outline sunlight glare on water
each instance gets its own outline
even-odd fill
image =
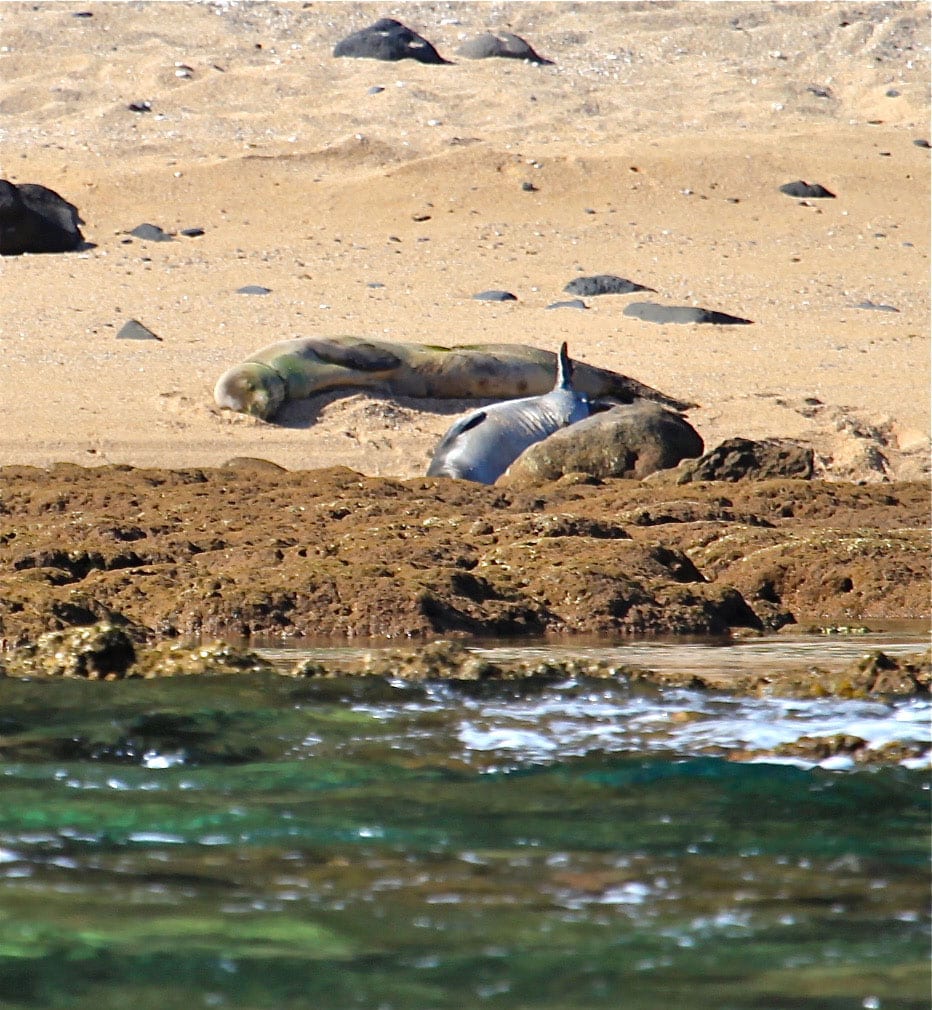
[[[0,754],[0,1005],[11,1010],[210,1007],[339,1010],[356,1007],[653,1010],[660,1004],[706,1010],[891,1007],[928,1010],[928,757],[863,765],[846,753],[824,759],[744,755],[808,737],[858,736],[875,749],[896,742],[913,755],[928,740],[930,708],[926,697],[892,700],[789,700],[601,681],[462,684],[250,675],[116,683],[0,681],[3,721]],[[856,642],[774,642],[736,647],[635,643],[614,649],[625,661],[652,667],[843,661],[866,647]]]

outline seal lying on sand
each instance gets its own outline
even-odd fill
[[[218,406],[270,420],[284,402],[339,388],[368,388],[404,397],[502,399],[544,394],[552,389],[556,363],[555,353],[519,344],[464,345],[451,347],[372,340],[345,336],[330,338],[299,338],[269,345],[224,373],[215,384],[214,397]],[[574,368],[574,387],[585,395],[627,403],[639,398],[652,400],[681,411],[696,405],[680,401],[619,373],[579,363]]]
[[[559,353],[555,385],[548,394],[496,403],[469,413],[450,428],[437,447],[427,472],[427,476],[448,476],[492,485],[526,449],[557,431],[590,416],[589,398],[572,387],[573,368],[564,342]]]

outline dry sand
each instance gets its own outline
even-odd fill
[[[463,406],[332,394],[289,408],[277,425],[219,411],[210,394],[218,374],[263,345],[290,337],[347,333],[435,343],[518,341],[551,348],[568,339],[572,354],[702,405],[689,415],[709,446],[731,435],[796,437],[813,444],[829,473],[840,478],[910,478],[927,474],[929,426],[929,150],[913,143],[929,136],[929,6],[915,3],[408,3],[390,7],[365,3],[0,3],[0,176],[52,187],[80,207],[91,250],[65,255],[7,257],[0,264],[0,464],[113,463],[167,467],[219,464],[232,456],[259,456],[299,469],[342,463],[370,475],[423,473],[433,443]],[[633,296],[590,297],[587,311],[548,308],[572,277],[613,272],[658,289],[658,301],[704,306],[755,320],[753,327],[658,326],[621,315]],[[428,38],[455,66],[332,58],[337,40],[383,16],[395,16]],[[556,65],[457,58],[462,39],[490,29],[515,31]],[[126,237],[142,221],[173,231],[199,225],[206,234],[159,244]],[[795,178],[822,183],[838,197],[804,204],[777,191]],[[161,342],[117,340],[116,333],[132,317],[160,335]],[[509,289],[518,302],[478,303],[471,295],[488,287]],[[247,284],[265,285],[268,296],[236,294]],[[865,301],[896,307],[897,312],[856,308]],[[146,100],[152,112],[131,113],[128,103]]]

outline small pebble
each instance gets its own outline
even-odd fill
[[[504,301],[518,301],[517,296],[510,292],[502,290],[497,290],[493,289],[480,292],[473,296],[474,300],[482,300],[503,302]]]
[[[801,180],[787,183],[779,187],[781,193],[794,197],[804,199],[824,199],[835,198],[835,194],[819,184],[810,184]]]
[[[271,289],[265,287],[260,285],[246,285],[236,289],[236,293],[252,295],[266,295],[271,293]]]
[[[146,241],[163,242],[172,241],[172,237],[160,227],[149,223],[143,223],[131,230],[129,234]]]
[[[752,320],[696,306],[672,306],[649,302],[635,302],[628,305],[623,311],[624,315],[644,321],[660,324],[688,324],[693,323],[723,325],[750,325]]]
[[[150,101],[134,101],[127,106],[128,110],[138,113],[152,112],[152,107]]]
[[[557,301],[547,306],[547,309],[569,308],[585,310],[589,308],[582,299],[573,299],[571,300]]]
[[[137,320],[131,319],[123,325],[116,335],[117,339],[144,340],[152,340],[161,341],[162,339]]]
[[[879,303],[875,303],[870,300],[865,300],[853,306],[858,309],[871,310],[898,313],[900,310],[893,306],[888,304]]]
[[[180,235],[187,237],[198,237],[205,234],[204,229],[199,227],[191,227],[180,230]]]
[[[929,140],[924,138],[918,138],[913,141],[914,145],[921,148],[928,149],[932,148],[932,144],[930,144]]]
[[[641,291],[655,291],[653,289],[619,276],[608,274],[578,277],[566,284],[563,290],[571,294],[589,297],[608,294],[628,294]]]

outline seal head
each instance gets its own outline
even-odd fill
[[[274,369],[260,362],[248,361],[228,369],[217,381],[214,390],[215,401],[220,407],[251,415],[265,420],[273,416],[288,396],[287,383]]]

